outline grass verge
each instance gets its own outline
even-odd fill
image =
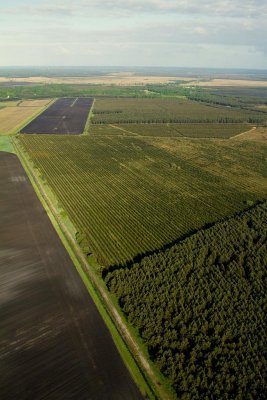
[[[15,153],[15,151],[13,145],[12,145],[10,136],[4,136],[0,135],[0,151],[10,152],[11,153]]]
[[[85,126],[83,133],[83,134],[87,135],[89,134],[89,130],[91,123],[91,121],[93,117],[93,110],[96,99],[94,98],[92,105],[89,112],[87,120]]]

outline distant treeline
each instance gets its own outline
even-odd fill
[[[138,331],[140,336],[147,347],[151,358],[168,378],[175,390],[179,399],[252,399],[266,399],[266,328],[267,242],[267,200],[251,209],[205,230],[201,230],[184,241],[156,254],[144,258],[138,263],[109,272],[106,278],[106,283],[111,292],[116,295],[120,306],[129,321]]]
[[[232,88],[232,90],[228,90],[224,88],[218,89],[210,89],[194,87],[187,87],[181,86],[182,80],[177,82],[164,84],[151,84],[131,86],[108,85],[96,84],[42,84],[26,84],[10,82],[10,84],[4,83],[0,85],[0,97],[5,98],[31,98],[56,97],[79,96],[131,97],[143,97],[147,98],[160,97],[186,97],[189,99],[201,102],[226,106],[243,108],[252,107],[256,104],[267,104],[267,89],[248,89],[244,92],[245,88]]]
[[[210,92],[196,91],[187,95],[188,98],[196,101],[201,102],[218,105],[241,108],[246,108],[250,109],[251,107],[255,112],[254,105],[257,104],[267,104],[267,91],[266,94],[266,98],[261,98],[241,97],[243,98],[211,94]],[[265,112],[259,110],[257,112]]]
[[[59,84],[41,84],[33,86],[31,85],[21,86],[0,86],[0,97],[3,98],[36,98],[57,97],[90,96],[101,96],[124,97],[153,97],[153,93],[148,95],[144,90],[146,88],[137,86],[132,87],[122,86],[90,85],[83,84],[79,85]]]

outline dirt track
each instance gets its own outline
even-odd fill
[[[107,329],[73,265],[66,251],[62,245],[32,187],[17,157],[13,154],[0,152],[0,183],[1,187],[0,208],[0,323],[0,398],[4,400],[12,399],[29,400],[47,399],[104,400],[129,400],[142,398],[132,379],[123,363]]]

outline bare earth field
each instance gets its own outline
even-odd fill
[[[93,97],[84,97],[82,98],[62,98],[57,100],[41,114],[21,130],[22,133],[31,134],[37,133],[38,134],[79,134],[83,133],[87,119],[89,113],[93,103]]]
[[[142,398],[120,356],[102,319],[34,191],[17,157],[13,154],[0,152],[0,183],[1,187],[0,212],[0,316],[0,398],[4,400],[39,400],[43,399],[56,400],[62,399],[97,400],[137,400]]]

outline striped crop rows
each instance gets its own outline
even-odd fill
[[[244,132],[248,131],[252,128],[252,124],[242,123],[186,123],[178,123],[174,124],[166,123],[140,123],[136,124],[119,124],[115,125],[109,124],[94,124],[90,126],[90,135],[95,136],[142,136],[165,137],[182,137],[205,138],[228,138]]]
[[[86,235],[90,252],[94,254],[103,266],[124,263],[138,255],[161,247],[192,231],[232,213],[242,207],[247,196],[246,191],[226,179],[213,174],[190,161],[147,143],[139,138],[127,137],[96,137],[44,136],[30,135],[19,139],[32,160],[53,190],[59,201],[68,214],[78,231]]]
[[[121,124],[144,123],[222,123],[262,123],[266,122],[267,114],[256,110],[245,110],[241,109],[215,105],[209,105],[186,99],[176,99],[178,98],[166,99],[162,98],[158,99],[142,99],[144,98],[134,99],[131,98],[123,99],[110,98],[112,99],[97,99],[94,106],[94,116],[92,120],[92,124]]]

